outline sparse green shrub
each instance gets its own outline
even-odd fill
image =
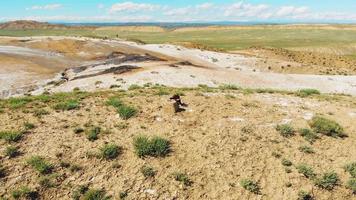
[[[168,95],[170,94],[168,90],[167,92],[167,89],[164,88],[160,88],[156,94],[157,95],[161,96]]]
[[[129,90],[135,90],[143,88],[142,87],[136,84],[133,84],[129,86],[128,89]]]
[[[224,85],[221,85],[220,84],[219,89],[224,90],[237,90],[241,89],[237,86],[232,84],[222,84]]]
[[[38,199],[38,192],[30,189],[30,188],[23,186],[24,187],[20,187],[20,188],[15,190],[11,192],[11,196],[15,199],[25,199],[34,200]]]
[[[134,139],[134,145],[136,154],[140,157],[150,156],[157,157],[163,157],[167,155],[170,151],[170,143],[168,140],[158,137],[154,137],[151,139],[145,136],[139,136]]]
[[[44,177],[40,177],[39,181],[39,185],[44,188],[50,188],[55,186],[55,185],[52,181],[51,177],[45,176]]]
[[[260,188],[258,184],[258,183],[248,179],[244,179],[240,181],[240,185],[245,189],[255,194],[260,194]]]
[[[306,97],[312,95],[317,95],[321,94],[320,91],[319,91],[315,89],[302,89],[298,91],[297,94],[298,96],[302,97]]]
[[[356,193],[356,178],[352,178],[348,180],[347,184],[347,188],[348,188],[352,190],[355,195]]]
[[[33,114],[35,117],[41,118],[42,116],[50,114],[49,111],[48,111],[44,109],[38,109],[34,111]]]
[[[77,100],[68,100],[64,102],[61,102],[55,105],[54,108],[55,110],[59,110],[66,111],[73,110],[79,108],[79,101]]]
[[[107,196],[106,195],[105,191],[101,190],[93,189],[91,189],[87,191],[84,195],[83,200],[108,200],[111,198]]]
[[[72,192],[72,199],[75,200],[80,200],[80,199],[89,189],[90,188],[86,185],[82,185],[80,186],[76,189],[76,190]]]
[[[23,135],[23,133],[22,132],[14,131],[1,131],[0,134],[0,139],[3,139],[8,142],[17,142],[22,139]]]
[[[318,139],[320,138],[311,130],[309,129],[302,129],[299,131],[301,136],[308,142],[312,144],[313,143]]]
[[[103,158],[110,160],[111,159],[115,159],[121,152],[121,148],[118,146],[114,144],[109,144],[105,145],[105,146],[101,148],[101,153]]]
[[[118,112],[121,118],[125,120],[127,120],[135,116],[138,112],[136,108],[129,106],[125,105],[118,107]]]
[[[292,166],[292,162],[291,161],[286,159],[282,159],[282,165],[285,166]]]
[[[49,163],[43,158],[39,156],[32,156],[31,158],[27,160],[27,164],[34,168],[37,171],[41,174],[49,174],[51,173],[53,169],[53,165]]]
[[[313,129],[315,132],[323,134],[328,136],[337,137],[341,137],[345,136],[344,131],[344,129],[336,122],[329,119],[324,118],[319,116],[316,116],[311,120],[310,125]]]
[[[14,146],[9,146],[7,147],[6,147],[5,151],[5,155],[10,158],[13,158],[19,155],[18,147]]]
[[[101,128],[99,127],[96,127],[92,128],[87,131],[87,136],[88,140],[93,142],[94,141],[98,139],[98,136],[101,132]]]
[[[301,146],[297,149],[300,149],[298,150],[304,153],[310,154],[315,153],[313,149],[312,148],[312,147],[304,145],[305,146]]]
[[[24,124],[25,130],[30,130],[35,128],[35,125],[33,123],[25,122]]]
[[[313,200],[314,199],[312,195],[308,192],[304,191],[299,191],[298,196],[298,200]]]
[[[306,178],[313,178],[317,175],[313,172],[315,171],[312,169],[313,168],[305,164],[301,164],[297,166],[296,169],[297,169],[299,173],[303,174]]]
[[[277,152],[272,152],[272,156],[276,158],[280,158],[281,156],[281,154]]]
[[[331,190],[336,186],[337,186],[340,180],[338,176],[335,172],[328,172],[324,174],[323,175],[323,176],[315,180],[315,185],[323,189],[330,190]]]
[[[179,172],[177,172],[173,174],[174,179],[177,181],[182,183],[186,186],[191,186],[193,182],[191,181],[187,175],[187,174]]]
[[[348,165],[344,166],[345,171],[349,172],[352,177],[355,178],[356,178],[356,162],[352,162],[354,163],[346,164]]]
[[[131,106],[128,106],[123,103],[120,99],[116,98],[110,98],[106,103],[106,104],[114,107],[118,110],[117,111],[122,119],[127,120],[134,116],[138,113],[137,109]]]
[[[21,108],[25,106],[30,102],[33,101],[28,97],[21,97],[19,98],[12,98],[8,99],[8,103],[10,108],[15,109]]]
[[[294,135],[295,131],[291,125],[287,124],[283,124],[281,125],[277,125],[276,130],[284,137],[290,137]]]
[[[154,177],[156,175],[156,171],[154,170],[155,169],[149,166],[144,166],[141,168],[141,172],[144,176],[146,178]]]

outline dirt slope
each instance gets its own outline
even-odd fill
[[[349,176],[343,169],[344,164],[356,161],[356,152],[350,150],[356,148],[356,127],[354,123],[356,115],[356,102],[354,98],[348,97],[323,98],[319,97],[307,98],[278,94],[253,94],[245,95],[240,91],[200,90],[186,91],[160,88],[172,93],[179,91],[184,93],[183,101],[189,105],[186,112],[174,114],[168,95],[157,95],[160,90],[156,89],[134,90],[127,92],[105,92],[82,96],[80,107],[70,111],[53,111],[56,99],[48,101],[37,100],[17,109],[7,108],[6,103],[0,116],[0,130],[21,130],[25,122],[33,123],[36,127],[25,134],[24,138],[17,143],[11,144],[19,147],[20,155],[11,159],[1,155],[1,163],[6,169],[6,176],[0,179],[0,196],[9,196],[13,190],[22,186],[26,186],[38,192],[41,199],[70,199],[75,189],[80,185],[89,184],[90,188],[104,189],[114,199],[119,199],[120,193],[126,192],[128,199],[293,199],[297,199],[297,194],[301,189],[312,193],[317,200],[333,199],[338,200],[355,198],[345,186]],[[320,115],[337,121],[343,126],[349,138],[334,138],[321,135],[312,145],[307,142],[298,134],[289,138],[282,137],[275,129],[277,124],[290,123],[295,129],[308,128],[308,120],[315,115]],[[133,138],[139,135],[160,136],[170,140],[172,151],[167,157],[159,158],[148,157],[143,159],[134,154]],[[296,166],[302,163],[310,165],[318,175],[328,171],[335,171],[340,178],[340,184],[330,191],[316,187],[311,180],[298,173]],[[55,186],[47,188],[38,184],[41,176],[25,162],[27,158],[38,154],[54,165],[52,182]],[[128,120],[122,120],[113,107],[105,105],[110,96],[116,96],[139,110],[138,115]],[[110,161],[89,156],[99,151],[103,144],[113,143],[123,147],[122,154]],[[91,142],[87,138],[85,133],[74,134],[73,129],[81,127],[89,130],[90,126],[100,126],[104,131],[99,134],[99,139]],[[240,181],[247,178],[258,182],[262,193],[257,195],[247,191],[240,185]],[[191,187],[175,181],[172,174],[176,172],[184,172],[192,182]],[[154,178],[145,178],[139,170],[145,165],[151,166],[158,172]],[[311,146],[316,153],[310,154],[303,153],[298,149],[304,145]],[[49,113],[40,118],[33,116],[40,109],[46,109]],[[80,167],[78,171],[60,166],[63,162]],[[282,166],[282,158],[290,160],[293,164],[289,167]],[[10,145],[1,139],[0,152]],[[70,94],[71,98],[76,98],[77,94]],[[281,158],[275,158],[278,153]]]

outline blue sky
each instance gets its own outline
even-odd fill
[[[0,13],[0,21],[5,21],[23,19],[56,22],[188,22],[239,21],[287,22],[356,22],[356,5],[355,0],[279,0],[246,0],[242,1],[238,0],[181,0],[177,1],[171,0],[126,0],[122,1],[118,0],[7,0],[1,2]]]

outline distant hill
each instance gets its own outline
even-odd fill
[[[93,27],[91,26],[69,26],[61,24],[51,24],[46,22],[42,22],[26,20],[16,20],[18,21],[13,21],[2,23],[0,23],[0,30],[15,30],[34,29],[73,29],[71,28],[80,29],[89,29]]]

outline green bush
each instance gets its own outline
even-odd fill
[[[344,166],[345,171],[349,172],[352,177],[355,178],[356,178],[356,162],[352,162],[354,163],[346,164],[348,165]]]
[[[44,109],[38,109],[34,111],[33,114],[35,117],[41,118],[42,116],[50,114],[49,111],[48,111]]]
[[[302,97],[306,97],[312,95],[319,95],[321,94],[320,91],[319,91],[315,89],[302,89],[298,91],[297,94],[298,96]]]
[[[40,177],[39,181],[39,185],[44,188],[51,188],[55,186],[55,185],[52,181],[51,177],[45,176],[44,177]]]
[[[141,173],[143,174],[145,178],[154,177],[156,175],[156,171],[154,170],[155,169],[149,166],[143,166],[141,169]]]
[[[101,190],[93,189],[91,189],[87,191],[84,195],[83,200],[108,200],[111,198],[107,196],[106,195],[105,191]]]
[[[315,185],[323,189],[330,190],[331,190],[336,186],[337,186],[340,180],[338,176],[335,172],[328,172],[324,174],[323,175],[323,176],[315,180]]]
[[[72,199],[75,200],[80,200],[80,199],[89,189],[90,188],[86,185],[82,185],[80,186],[76,189],[76,190],[72,192]]]
[[[20,188],[15,190],[11,192],[11,196],[15,199],[26,199],[33,200],[38,199],[38,192],[36,191],[34,191],[27,187],[23,186],[24,187],[20,187]]]
[[[22,132],[12,131],[1,131],[0,134],[0,139],[3,139],[8,142],[17,142],[22,139],[23,135],[23,133]]]
[[[222,84],[224,85],[220,85],[219,88],[219,89],[224,90],[238,90],[241,88],[237,86],[232,84]]]
[[[35,125],[33,123],[25,122],[24,124],[25,130],[30,130],[35,128]]]
[[[138,112],[136,108],[129,106],[124,105],[120,107],[119,107],[117,111],[118,111],[119,114],[122,119],[127,120],[135,116]]]
[[[30,102],[33,100],[28,97],[21,97],[19,98],[11,98],[7,100],[8,103],[10,108],[15,109],[21,108],[25,106]]]
[[[318,116],[316,117],[315,117],[311,120],[310,125],[313,129],[315,132],[323,134],[328,136],[337,137],[341,137],[345,136],[344,131],[344,130],[337,122]]]
[[[304,145],[305,146],[301,146],[298,148],[301,152],[309,154],[315,153],[313,149],[312,148],[312,147]]]
[[[28,164],[41,174],[48,174],[52,173],[53,167],[53,165],[49,163],[43,158],[39,156],[34,156],[27,160],[27,164]]]
[[[315,171],[309,166],[305,164],[301,164],[297,166],[296,169],[297,169],[299,173],[303,174],[306,178],[313,178],[317,175],[313,172]]]
[[[260,194],[260,188],[258,184],[258,183],[248,179],[244,179],[240,181],[240,185],[245,189],[251,192],[256,194]]]
[[[174,179],[177,181],[182,183],[186,186],[191,186],[193,182],[191,181],[187,175],[187,174],[179,172],[177,172],[173,174]]]
[[[134,139],[134,145],[136,154],[140,157],[150,156],[157,157],[163,157],[167,155],[170,151],[170,143],[168,140],[158,137],[154,137],[151,139],[145,136],[139,136]]]
[[[83,133],[85,130],[84,129],[80,127],[77,127],[72,131],[76,134]]]
[[[18,147],[13,146],[9,146],[7,147],[6,147],[5,151],[5,155],[10,158],[13,158],[19,155]]]
[[[313,200],[314,199],[312,195],[308,192],[302,191],[301,190],[298,194],[298,200]]]
[[[283,124],[281,125],[277,125],[276,130],[284,137],[290,137],[294,135],[295,131],[291,125],[287,124]]]
[[[143,88],[142,87],[136,84],[133,84],[129,86],[128,89],[129,90],[135,90]]]
[[[110,98],[106,103],[107,105],[115,107],[117,111],[122,119],[127,120],[133,117],[138,113],[137,109],[131,106],[128,106],[123,103],[120,99],[116,98]]]
[[[56,104],[54,107],[55,110],[60,110],[64,111],[73,110],[79,108],[79,101],[77,100],[67,100],[67,101]]]
[[[312,144],[313,143],[318,139],[320,138],[311,130],[309,129],[302,129],[299,131],[301,136],[308,142]]]
[[[101,128],[99,127],[94,127],[87,131],[87,136],[88,140],[93,142],[94,141],[98,139],[98,136],[101,132]]]
[[[101,153],[103,158],[110,160],[111,159],[115,159],[121,152],[121,148],[118,146],[114,144],[109,144],[105,145],[105,146],[101,148]]]
[[[355,195],[356,193],[356,178],[351,178],[347,183],[347,188],[348,188],[352,190]]]
[[[292,162],[291,161],[286,159],[282,159],[282,165],[285,166],[292,166]]]

